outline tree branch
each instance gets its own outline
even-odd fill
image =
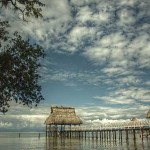
[[[37,18],[42,16],[40,12],[42,11],[41,7],[45,6],[45,4],[44,4],[38,0],[31,0],[33,1],[27,0],[0,0],[0,3],[2,3],[2,8],[3,6],[6,7],[10,4],[14,7],[14,9],[20,12],[21,12],[23,21],[27,21],[25,16],[30,17],[28,16],[33,16]],[[21,5],[25,7],[23,8],[22,8],[16,4],[21,4]],[[36,8],[35,5],[37,5],[40,7],[38,8]]]

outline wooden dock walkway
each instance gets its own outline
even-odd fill
[[[136,139],[137,134],[143,139],[145,137],[150,137],[150,128],[149,126],[147,127],[134,127],[116,128],[112,128],[98,129],[100,128],[94,129],[74,128],[70,129],[60,130],[47,130],[47,132],[46,136],[49,137],[66,137],[70,138],[74,137],[79,138],[94,138],[102,140],[111,140],[116,141],[117,139],[122,140],[124,137],[127,140],[130,138],[128,137],[132,135],[133,139]]]

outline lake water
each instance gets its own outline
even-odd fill
[[[21,133],[19,138],[19,133],[0,133],[0,150],[150,150],[150,137],[146,138],[146,137],[143,138],[143,142],[142,139],[138,136],[140,135],[136,135],[136,141],[134,141],[132,136],[130,137],[129,138],[128,143],[125,139],[124,137],[122,140],[122,142],[117,139],[115,143],[115,141],[103,140],[92,138],[79,138],[60,138],[62,137],[54,138],[47,138],[45,137],[45,133],[40,133],[40,137],[39,138],[39,133]]]

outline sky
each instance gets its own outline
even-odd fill
[[[1,10],[0,19],[8,19],[11,23],[10,34],[17,30],[24,38],[29,38],[34,43],[40,44],[45,50],[45,58],[41,60],[41,67],[38,72],[41,76],[39,83],[42,87],[42,93],[45,99],[37,108],[29,108],[13,103],[8,113],[5,115],[0,114],[0,131],[20,131],[44,129],[44,121],[50,115],[50,106],[65,106],[74,107],[78,116],[82,119],[84,124],[97,125],[103,122],[113,122],[118,120],[122,121],[131,119],[133,116],[141,119],[145,118],[146,114],[150,107],[150,20],[150,0],[63,0],[42,0],[46,5],[43,9],[43,18],[35,19],[30,17],[28,24],[17,19],[16,14],[10,9]]]

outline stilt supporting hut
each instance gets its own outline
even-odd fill
[[[148,125],[150,128],[150,108],[147,113],[146,117],[148,121]]]
[[[46,126],[46,137],[49,136],[70,136],[71,138],[71,126],[74,125],[78,125],[82,124],[82,120],[77,116],[75,112],[75,108],[70,107],[66,107],[60,106],[61,107],[56,106],[55,107],[51,107],[51,112],[48,118],[47,118],[45,122]],[[65,128],[67,126],[69,126],[69,130],[66,131]]]
[[[149,111],[147,113],[146,118],[150,118],[150,108]]]

